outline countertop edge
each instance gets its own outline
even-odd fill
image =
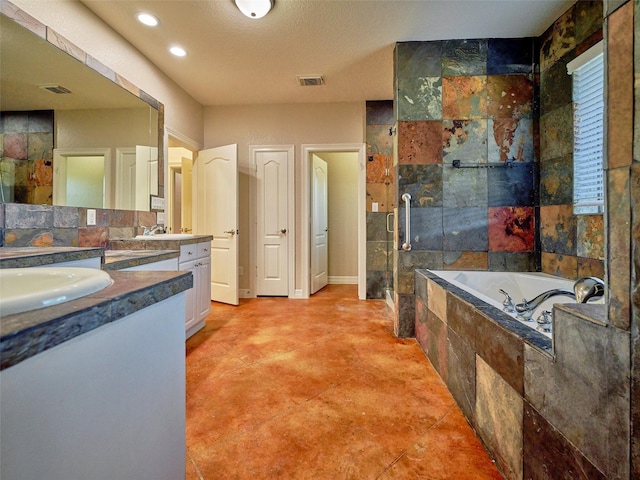
[[[149,272],[130,271],[126,272],[113,271],[109,273],[114,280],[114,284],[101,291],[76,300],[54,306],[4,317],[0,333],[0,370],[6,369],[42,352],[109,323],[114,322],[140,310],[189,289],[193,286],[193,278],[191,272],[186,271],[168,272],[154,272],[153,278],[149,278]]]

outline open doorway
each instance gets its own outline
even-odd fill
[[[329,145],[302,145],[302,161],[301,204],[303,218],[309,218],[308,228],[303,228],[301,236],[301,271],[302,285],[301,298],[307,298],[311,294],[313,270],[312,262],[314,235],[312,231],[314,206],[312,197],[313,181],[313,166],[314,158],[320,158],[327,163],[328,203],[327,225],[328,229],[328,264],[327,279],[328,283],[358,283],[358,298],[366,299],[366,226],[365,195],[366,177],[364,144],[331,144]]]

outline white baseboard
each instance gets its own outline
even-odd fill
[[[295,289],[294,292],[294,294],[292,298],[301,299],[303,299],[304,298],[302,293],[302,289]]]
[[[331,284],[358,284],[358,277],[356,276],[329,276],[328,279],[328,283]]]

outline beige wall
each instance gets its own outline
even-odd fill
[[[296,268],[295,289],[301,288],[301,259],[299,255],[301,248],[300,232],[303,225],[307,225],[306,213],[300,212],[301,156],[301,144],[365,143],[365,102],[355,102],[353,103],[265,105],[204,107],[204,143],[207,148],[229,144],[238,144],[238,159],[242,170],[249,166],[249,145],[295,145],[296,221]],[[255,206],[250,206],[246,192],[248,184],[244,184],[240,198],[240,232],[249,232],[250,212],[255,210]],[[250,241],[240,242],[240,264],[245,272],[249,271]],[[246,275],[240,278],[240,288],[248,288],[248,279]],[[357,189],[357,179],[353,187]]]
[[[331,284],[332,277],[350,277],[357,282],[358,268],[358,227],[357,216],[358,174],[358,154],[354,152],[323,152],[316,155],[327,162],[328,174],[328,216],[329,234],[328,238],[329,254],[329,265],[328,272]]]
[[[201,144],[203,132],[202,121],[203,107],[171,80],[136,49],[79,2],[73,1],[12,0],[12,3],[52,29],[131,82],[165,105],[165,126]]]

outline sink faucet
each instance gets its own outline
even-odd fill
[[[145,226],[141,225],[143,229],[143,235],[145,236],[149,236],[153,235],[157,232],[160,231],[165,232],[164,228],[165,227],[160,225],[156,225],[152,227],[150,229]]]

